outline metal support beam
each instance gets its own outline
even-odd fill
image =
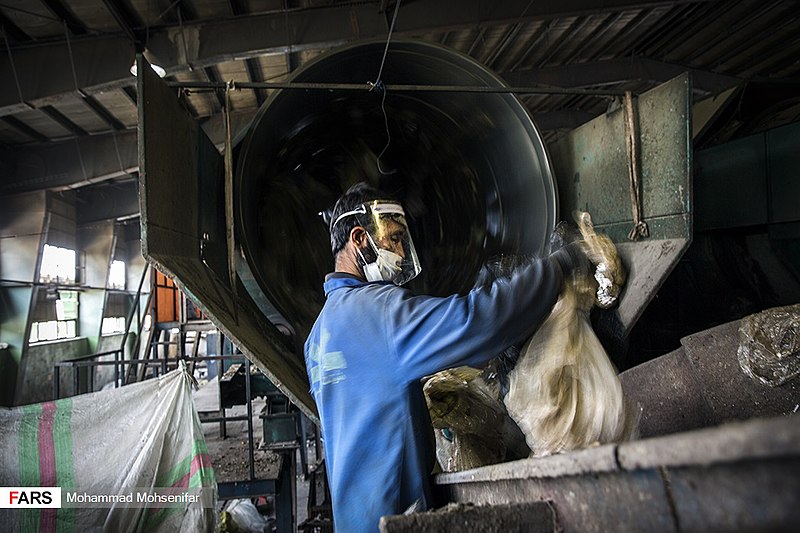
[[[74,135],[79,136],[83,136],[88,135],[88,132],[76,124],[52,106],[45,106],[38,109]]]
[[[725,32],[720,32],[718,35],[704,43],[699,47],[694,47],[678,58],[679,62],[685,60],[691,57],[700,57],[722,43],[724,41],[735,36],[741,35],[747,25],[751,24],[785,3],[781,0],[776,0],[770,3],[766,3],[756,8],[755,12],[746,18],[738,22]]]
[[[589,20],[589,17],[579,17],[562,33],[553,45],[551,45],[545,53],[544,57],[539,61],[538,66],[540,68],[544,67],[558,52],[564,44],[564,43],[573,39],[585,27]]]
[[[93,96],[87,95],[83,98],[83,102],[113,129],[119,131],[126,129],[124,125],[97,100]]]
[[[620,90],[599,90],[576,88],[538,87],[512,87],[500,86],[490,87],[478,85],[424,85],[402,84],[386,84],[385,89],[390,92],[437,92],[460,93],[481,93],[485,94],[496,93],[541,94],[576,95],[586,95],[612,97],[622,96],[624,92]],[[328,91],[368,91],[372,90],[371,86],[365,83],[327,83],[305,82],[262,82],[258,83],[242,82],[237,84],[237,88],[244,89],[276,89]],[[191,81],[187,82],[169,82],[168,87],[190,89],[225,89],[227,83],[220,81],[198,82]]]
[[[71,39],[75,70],[75,78],[71,66],[70,53],[64,41],[58,45],[14,48],[12,53],[22,95],[22,102],[13,76],[2,76],[0,80],[0,116],[31,108],[55,104],[76,92],[75,79],[85,94],[90,94],[119,87],[132,85],[135,81],[129,70],[135,55],[134,44],[127,39],[113,36],[88,37]],[[0,72],[11,73],[12,69],[8,55],[5,51],[0,56]],[[48,72],[45,77],[41,72]]]
[[[565,64],[571,63],[576,58],[580,58],[582,53],[585,51],[590,44],[600,38],[622,18],[623,12],[614,14],[610,14],[603,19],[597,26],[576,48],[563,62]]]
[[[138,180],[132,175],[130,179],[108,182],[78,189],[76,196],[78,224],[88,224],[103,220],[117,219],[139,215],[138,194]]]
[[[248,59],[245,61],[246,67],[250,81],[258,83],[263,81],[263,77],[261,73],[261,69],[257,60],[253,59]],[[265,99],[264,91],[256,88],[255,93],[258,107],[261,107]]]
[[[26,135],[36,141],[41,142],[47,142],[49,139],[45,136],[25,123],[13,116],[4,116],[2,118],[8,125]]]
[[[61,20],[65,22],[70,31],[74,35],[84,35],[88,33],[86,27],[81,20],[76,17],[72,10],[61,1],[63,0],[41,0],[53,14]]]
[[[537,35],[531,38],[528,45],[524,51],[516,60],[513,64],[510,69],[512,71],[516,70],[521,64],[523,64],[528,57],[549,34],[549,33],[555,24],[555,21],[551,21],[546,24],[542,24],[538,31]]]
[[[122,92],[126,95],[133,105],[136,106],[138,99],[135,88],[131,86],[121,87]]]
[[[176,12],[180,11],[178,17],[184,21],[189,21],[196,20],[198,17],[197,13],[195,9],[191,4],[191,3],[184,0],[179,0],[175,7]]]
[[[630,49],[637,53],[642,53],[642,51],[649,49],[650,46],[664,37],[664,35],[679,27],[679,20],[688,16],[694,10],[695,6],[691,5],[686,5],[682,6],[677,6],[664,16],[659,18],[655,27],[646,32],[635,42],[630,44]]]
[[[230,8],[231,6],[231,11],[234,16],[241,16],[246,14],[247,12],[246,8],[243,4],[242,0],[229,0]]]
[[[654,9],[643,9],[620,30],[615,33],[604,46],[598,48],[590,55],[589,60],[595,60],[606,50],[610,50],[620,42],[625,42],[639,26],[643,24],[652,13]]]
[[[20,28],[1,11],[0,12],[0,26],[5,34],[10,39],[16,42],[23,42],[30,41],[31,37]]]
[[[160,58],[169,74],[187,70],[189,63],[196,68],[234,59],[243,59],[290,51],[327,48],[351,40],[386,36],[385,14],[378,13],[374,4],[360,3],[310,9],[304,9],[182,24],[188,46],[184,47],[176,25],[150,29],[147,47]],[[403,13],[398,17],[394,35],[399,36],[551,19],[560,17],[693,3],[711,0],[607,0],[600,5],[592,0],[563,0],[557,3],[514,0],[492,3],[458,0],[418,0],[401,5]],[[125,36],[94,36],[72,40],[72,45],[80,88],[88,93],[131,84],[128,70],[133,61],[136,21],[128,21],[121,10],[119,1],[103,0],[124,27]],[[74,89],[64,40],[40,45],[14,48],[13,52],[26,103],[39,107],[42,100],[53,98]],[[0,115],[8,114],[7,107],[20,105],[19,98],[13,79],[6,77],[0,83]],[[0,72],[10,72],[7,54],[0,54]],[[288,31],[263,31],[274,27],[286,27]],[[45,81],[41,79],[42,68],[51,73]]]
[[[134,32],[134,28],[142,26],[142,23],[138,16],[119,0],[103,0],[104,4],[126,36],[132,42],[137,42],[138,40]]]
[[[103,135],[95,135],[33,147],[20,146],[11,153],[12,161],[0,163],[0,167],[8,167],[13,171],[4,177],[0,185],[0,194],[10,194],[41,189],[62,189],[73,188],[101,181],[122,177],[127,178],[129,174],[136,172],[138,168],[137,135],[135,130]],[[3,117],[7,121],[14,117]]]
[[[502,73],[501,77],[511,86],[534,86],[538,85],[567,88],[595,87],[616,84],[633,79],[655,82],[664,82],[684,72],[692,72],[693,89],[705,92],[720,92],[744,81],[735,77],[694,69],[680,65],[665,63],[641,57],[629,58],[561,66],[548,68]]]
[[[211,83],[225,85],[219,74],[218,69],[214,66],[210,66],[203,69],[205,76]],[[225,109],[225,98],[222,90],[217,90],[213,93],[216,97],[219,108],[217,109]]]

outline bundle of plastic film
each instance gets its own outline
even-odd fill
[[[769,309],[742,319],[739,329],[740,344],[737,353],[740,367],[744,373],[757,382],[773,387],[779,386],[800,374],[800,304]]]
[[[550,314],[534,335],[522,348],[518,362],[509,375],[509,389],[504,401],[508,413],[521,429],[534,456],[542,456],[599,444],[627,440],[635,436],[639,410],[629,405],[623,394],[617,372],[592,328],[588,315],[594,305],[600,305],[597,285],[587,269],[579,268],[565,279],[561,294]],[[612,283],[606,287],[608,295],[616,300],[625,278],[622,266],[613,243],[608,237],[595,233],[589,213],[575,213],[582,239],[581,244],[592,264],[605,264],[604,274]],[[565,244],[573,241],[568,231],[562,235]]]
[[[436,438],[436,457],[443,471],[449,472],[463,470],[497,463],[505,460],[507,447],[504,436],[505,423],[510,421],[499,396],[499,385],[484,378],[483,371],[465,366],[439,372],[427,379],[423,388]]]
[[[590,261],[595,267],[594,278],[597,284],[595,303],[600,308],[607,309],[615,305],[626,279],[625,271],[615,245],[608,236],[596,233],[589,212],[574,212],[574,217],[577,223],[583,239],[584,249]]]
[[[462,366],[434,374],[424,383],[423,390],[434,428],[444,428],[467,433],[476,433],[495,422],[498,417],[503,415],[505,411],[499,399],[499,391],[496,386],[491,386],[481,378],[482,370]]]

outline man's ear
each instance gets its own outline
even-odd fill
[[[351,230],[349,238],[350,242],[354,244],[359,249],[365,247],[366,235],[366,230],[361,226],[356,226]]]

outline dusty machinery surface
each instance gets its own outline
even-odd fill
[[[631,275],[618,307],[600,317],[598,326],[615,339],[625,338],[692,241],[691,81],[684,75],[636,98],[633,114],[620,104],[546,148],[521,103],[483,66],[446,48],[412,41],[391,43],[382,82],[415,86],[402,91],[366,90],[380,68],[383,43],[362,43],[329,53],[295,73],[293,83],[364,83],[364,90],[279,90],[270,97],[247,129],[231,143],[228,173],[221,155],[177,101],[175,93],[146,68],[139,68],[140,190],[144,252],[198,301],[219,328],[307,414],[317,416],[303,366],[302,343],[323,300],[321,281],[332,265],[326,228],[319,216],[349,184],[366,179],[398,194],[407,206],[424,273],[412,290],[438,295],[469,289],[482,261],[495,254],[542,253],[556,221],[577,209],[591,212],[597,230],[613,237]],[[799,427],[796,418],[752,421],[744,425],[660,436],[739,418],[784,413],[798,393],[792,388],[773,410],[754,410],[729,418],[696,415],[703,392],[688,393],[661,419],[664,402],[648,402],[651,420],[669,420],[646,440],[438,476],[441,500],[496,505],[493,512],[513,510],[517,525],[534,521],[572,530],[671,530],[742,529],[797,524]],[[673,358],[657,368],[634,368],[627,381],[646,398],[675,398],[668,387],[680,388],[688,374],[678,372],[681,360]],[[448,92],[425,90],[430,85],[494,88],[499,92]],[[627,236],[642,216],[649,227],[649,237],[633,241]],[[720,380],[720,373],[696,374],[691,379]],[[704,512],[709,504],[720,508],[712,513]]]

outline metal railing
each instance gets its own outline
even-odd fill
[[[153,368],[153,378],[166,373],[177,368],[180,361],[193,362],[215,360],[229,360],[244,363],[249,370],[250,362],[243,354],[234,354],[173,358],[157,358],[144,360],[138,359],[123,359],[122,350],[118,349],[61,361],[54,364],[53,387],[54,400],[60,399],[61,393],[61,368],[72,368],[73,395],[80,393],[79,369],[106,366],[115,366],[115,388],[123,385],[120,378],[126,366],[137,365]],[[94,392],[94,372],[92,369],[88,376],[87,392]],[[95,360],[96,358],[108,356],[114,354],[114,360],[102,361]],[[249,390],[249,378],[246,385]]]

